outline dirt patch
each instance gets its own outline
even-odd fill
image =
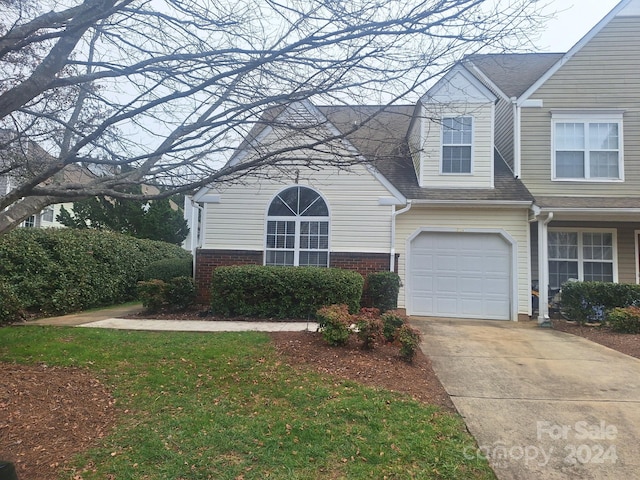
[[[45,365],[29,366],[0,363],[0,377],[2,381],[0,392],[0,459],[14,463],[19,479],[38,480],[50,480],[57,477],[71,456],[87,449],[108,433],[115,422],[115,405],[108,389],[88,372],[80,369],[49,367]]]
[[[640,358],[640,334],[625,334],[613,332],[608,327],[597,325],[582,325],[562,319],[554,319],[552,322],[553,328],[560,331],[583,337],[591,341],[595,342],[636,358]]]
[[[433,371],[430,360],[420,351],[410,365],[398,357],[398,347],[389,344],[381,345],[370,351],[363,350],[353,337],[345,347],[331,347],[324,341],[319,333],[301,332],[275,332],[270,335],[277,350],[287,358],[289,364],[295,368],[310,369],[339,378],[353,380],[369,386],[407,393],[419,401],[444,407],[453,410],[453,406],[446,392]]]

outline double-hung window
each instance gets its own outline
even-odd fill
[[[622,114],[618,114],[579,116],[572,114],[553,114],[553,180],[573,180],[614,181],[623,179]]]
[[[471,116],[463,116],[459,117],[446,117],[442,119],[442,155],[441,172],[444,174],[469,174],[472,170],[473,119]]]
[[[582,281],[594,281],[611,282],[616,281],[615,266],[615,233],[611,231],[573,231],[549,230],[548,235],[549,284],[551,289],[557,289],[570,279],[576,279]]]
[[[310,266],[329,267],[329,215],[326,203],[318,192],[306,187],[296,186],[285,189],[272,200],[268,210],[266,237],[265,265],[273,265]]]

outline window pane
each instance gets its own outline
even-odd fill
[[[612,263],[607,262],[603,263],[599,262],[585,262],[583,267],[584,275],[584,281],[613,282],[613,267]]]
[[[328,267],[328,256],[327,252],[308,252],[300,251],[300,257],[299,262],[301,266],[309,266]]]
[[[443,162],[442,169],[443,173],[471,173],[471,147],[467,146],[443,146]]]
[[[583,233],[583,257],[587,260],[613,260],[612,234],[608,233]]]
[[[272,202],[269,208],[268,213],[269,216],[291,216],[295,215],[291,208],[287,206],[280,196],[277,196]]]
[[[556,123],[555,134],[555,146],[556,150],[584,150],[585,146],[585,140],[584,123]]]
[[[290,251],[277,251],[267,250],[266,257],[265,261],[266,265],[273,265],[278,266],[283,265],[287,265],[291,266],[294,265],[294,252]]]
[[[591,150],[618,150],[618,123],[593,123],[589,125],[589,146]]]
[[[619,170],[618,151],[613,152],[590,152],[590,176],[596,178],[619,178]]]
[[[549,288],[554,289],[558,289],[571,278],[578,279],[578,261],[549,261]]]
[[[548,254],[550,259],[578,259],[578,233],[574,232],[554,232],[548,232]]]
[[[578,152],[556,151],[556,178],[584,178],[585,174],[584,167],[584,152]]]

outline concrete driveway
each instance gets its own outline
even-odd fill
[[[542,329],[528,323],[426,319],[413,317],[411,322],[425,334],[422,349],[431,358],[434,369],[478,444],[468,446],[463,454],[470,456],[486,456],[500,480],[581,479],[640,479],[640,361],[584,339],[549,329]]]

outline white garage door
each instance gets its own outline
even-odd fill
[[[411,306],[410,313],[416,315],[509,320],[511,316],[511,277],[512,265],[511,246],[502,235],[489,233],[428,232],[422,232],[411,241],[408,274],[408,302]]]

